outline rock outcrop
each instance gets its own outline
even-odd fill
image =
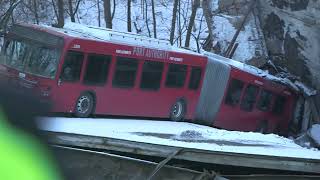
[[[259,17],[266,42],[266,48],[267,46],[269,56],[274,63],[275,64],[292,74],[300,78],[305,83],[319,90],[320,90],[320,30],[319,22],[320,16],[320,1],[316,0],[259,0],[258,6],[259,10]]]
[[[320,0],[256,0],[256,4],[245,23],[236,41],[239,45],[233,57],[233,59],[260,67],[271,59],[272,64],[279,68],[273,73],[281,72],[297,79],[303,82],[309,86],[320,90],[320,23]],[[212,18],[214,45],[213,52],[223,55],[229,45],[232,38],[249,9],[252,0],[211,0],[213,18]]]

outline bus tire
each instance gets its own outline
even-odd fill
[[[93,113],[94,105],[94,99],[92,95],[90,93],[86,92],[84,93],[82,93],[77,100],[75,110],[75,116],[78,117],[83,118],[88,117]]]
[[[176,101],[172,106],[170,112],[170,119],[173,121],[183,121],[184,117],[186,113],[186,103],[184,99],[180,99]]]
[[[267,121],[261,121],[259,125],[256,130],[256,132],[258,132],[264,134],[268,133],[268,125]]]

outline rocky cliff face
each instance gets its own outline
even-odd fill
[[[260,19],[262,30],[263,31],[269,56],[274,63],[288,71],[290,73],[301,78],[301,80],[307,84],[320,90],[320,31],[320,26],[319,22],[320,16],[320,1],[316,0],[259,0],[258,5],[259,13],[258,15]]]
[[[249,15],[243,28],[242,29],[236,42],[240,44],[235,53],[233,59],[255,65],[259,67],[270,60],[277,66],[279,71],[283,72],[287,72],[295,76],[308,85],[320,90],[320,27],[319,23],[320,15],[320,0],[257,0],[255,7]],[[233,36],[249,10],[252,0],[212,0],[213,8],[213,32],[216,43],[214,51],[219,54],[223,54],[230,42]]]

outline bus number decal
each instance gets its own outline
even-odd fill
[[[286,95],[289,95],[290,97],[291,93],[289,91],[286,91],[282,92]]]
[[[82,47],[78,44],[75,44],[71,47],[74,49],[80,49]]]
[[[183,58],[170,57],[171,62],[172,61],[181,62],[183,61]]]
[[[125,50],[116,50],[116,53],[119,54],[131,55],[132,54],[131,51]]]
[[[263,85],[264,83],[260,81],[256,80],[254,82],[259,85]]]

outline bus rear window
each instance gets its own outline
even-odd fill
[[[197,67],[192,67],[191,75],[189,85],[189,89],[197,90],[199,86],[202,72],[201,68]]]
[[[243,87],[244,87],[244,83],[241,81],[236,79],[232,79],[232,80],[229,86],[225,103],[229,105],[233,105],[233,106],[238,104],[240,100],[241,95]]]
[[[263,90],[260,95],[260,97],[257,104],[257,108],[262,111],[268,111],[270,108],[270,106],[272,98],[272,93],[268,91],[264,90]]]
[[[257,86],[253,85],[248,85],[245,91],[245,93],[241,102],[240,108],[245,111],[252,111],[254,104],[255,104],[258,91],[259,88]]]
[[[164,68],[164,64],[160,62],[145,61],[143,65],[143,70],[142,74],[140,87],[141,89],[152,90],[156,90],[160,88],[160,85],[162,77],[162,73]]]
[[[275,102],[275,103],[272,109],[272,112],[279,115],[283,113],[284,107],[286,102],[286,98],[282,96],[277,96]]]
[[[99,55],[90,54],[88,57],[88,60],[85,74],[84,78],[84,82],[85,84],[94,85],[102,85],[106,83],[108,73],[111,60],[111,56]]]
[[[116,69],[115,72],[112,83],[114,87],[125,88],[130,88],[134,87],[135,79],[138,66],[138,62],[136,59],[130,58],[121,57],[117,57]]]
[[[166,81],[166,87],[175,88],[180,88],[184,86],[187,72],[187,67],[186,65],[170,64],[169,63],[169,68]]]

